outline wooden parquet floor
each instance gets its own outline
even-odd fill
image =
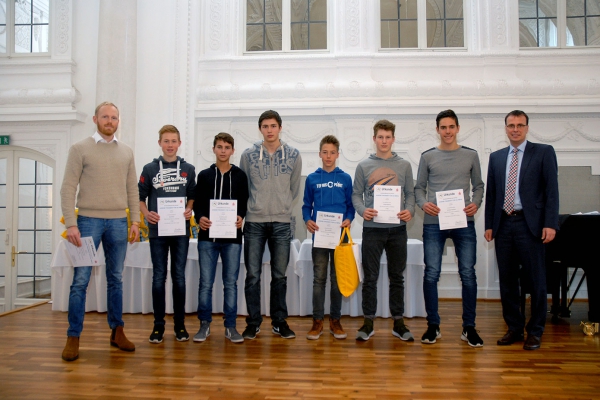
[[[425,318],[408,319],[407,324],[418,340],[409,344],[391,336],[392,320],[376,319],[376,334],[367,342],[355,342],[354,336],[363,318],[342,317],[342,323],[349,336],[346,340],[336,340],[327,332],[317,341],[306,340],[305,336],[311,325],[311,317],[291,317],[288,321],[298,338],[291,340],[283,339],[270,333],[270,320],[266,317],[257,340],[235,345],[223,338],[222,316],[215,316],[210,337],[204,343],[177,342],[172,334],[172,320],[168,319],[166,340],[160,345],[148,343],[148,337],[153,325],[153,315],[124,314],[126,335],[137,345],[135,353],[126,353],[110,346],[106,314],[87,313],[81,339],[79,360],[68,363],[61,360],[67,326],[66,313],[51,311],[51,305],[43,305],[0,317],[0,399],[186,399],[223,399],[244,398],[288,399],[293,398],[329,399],[345,398],[360,399],[526,399],[537,398],[560,399],[598,399],[600,395],[600,336],[588,337],[582,334],[579,323],[587,314],[587,302],[574,302],[572,317],[554,325],[548,322],[541,349],[537,351],[524,351],[521,344],[504,347],[497,346],[495,341],[505,333],[500,302],[482,301],[478,303],[478,328],[485,343],[483,348],[475,349],[460,340],[461,324],[461,302],[441,300],[442,336],[435,345],[422,345],[419,340],[426,327]],[[194,314],[187,315],[187,327],[193,337],[199,325]],[[244,318],[238,318],[240,333],[245,326]]]

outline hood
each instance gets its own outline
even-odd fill
[[[376,153],[371,154],[369,157],[369,159],[373,160],[388,161],[398,160],[403,159],[399,156],[398,156],[396,152],[391,152],[392,156],[389,158],[381,158],[376,155]]]
[[[259,151],[260,153],[259,158],[262,162],[263,157],[263,153],[268,153],[267,149],[263,146],[263,141],[259,141],[254,143],[254,145],[255,151]],[[280,139],[280,145],[277,149],[276,152],[280,150],[281,150],[282,154],[281,159],[284,160],[285,158],[285,147],[287,146],[285,142],[284,141]]]

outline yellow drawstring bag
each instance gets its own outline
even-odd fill
[[[345,227],[340,237],[339,243],[336,247],[334,253],[334,260],[338,286],[341,293],[346,297],[348,297],[352,295],[359,285],[360,280],[355,255],[353,248],[355,245],[352,240],[349,228]],[[346,234],[348,238],[348,243],[343,243],[343,239]]]

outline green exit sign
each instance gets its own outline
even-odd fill
[[[10,143],[10,136],[8,135],[1,135],[0,138],[0,145],[9,145]]]

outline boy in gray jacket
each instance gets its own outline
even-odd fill
[[[284,338],[295,338],[295,334],[284,320],[288,317],[286,300],[287,286],[286,270],[289,260],[291,234],[290,225],[293,200],[298,198],[302,165],[301,157],[299,151],[280,140],[279,136],[282,128],[282,119],[276,111],[268,110],[261,115],[258,122],[259,129],[264,138],[243,152],[240,162],[240,167],[248,177],[249,196],[244,233],[244,256],[246,268],[245,295],[248,313],[247,326],[242,335],[246,339],[255,339],[260,330],[262,321],[260,276],[262,271],[262,259],[265,246],[268,242],[271,257],[271,277],[270,310],[272,322],[272,332]]]
[[[358,331],[356,339],[365,341],[374,335],[373,323],[377,308],[377,281],[379,274],[381,258],[384,248],[387,256],[390,286],[389,293],[389,305],[394,322],[393,335],[405,341],[414,341],[414,338],[404,323],[404,279],[403,274],[406,267],[407,249],[407,241],[406,222],[410,221],[414,213],[415,200],[414,193],[414,185],[411,164],[392,151],[392,146],[395,140],[395,125],[386,119],[375,123],[373,140],[376,146],[377,152],[359,163],[356,170],[353,188],[352,201],[357,213],[364,218],[362,246],[362,260],[364,272],[362,295],[362,305],[364,317],[364,324]],[[397,213],[395,221],[375,222],[378,212],[374,207],[374,186],[400,186],[402,190],[401,203],[401,211]]]

